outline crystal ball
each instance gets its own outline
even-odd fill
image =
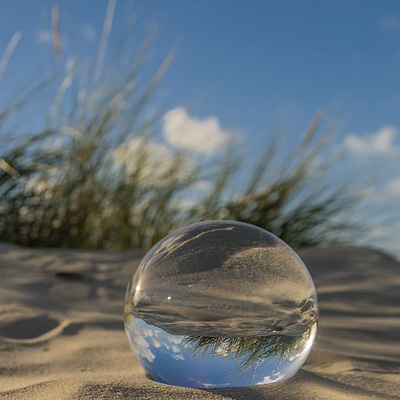
[[[286,244],[272,233],[252,225],[234,221],[221,220],[196,223],[175,231],[160,241],[146,254],[128,285],[125,302],[124,317],[125,328],[131,348],[151,379],[167,384],[192,387],[211,388],[266,384],[289,378],[294,375],[306,360],[316,336],[318,311],[314,284],[306,267],[297,254]]]

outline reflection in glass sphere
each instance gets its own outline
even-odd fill
[[[276,236],[260,228],[248,224],[232,221],[208,221],[188,226],[172,233],[155,245],[145,256],[128,286],[126,297],[124,321],[130,345],[151,379],[173,385],[208,388],[255,385],[269,383],[292,377],[306,360],[316,336],[317,309],[315,287],[307,269],[295,252]]]

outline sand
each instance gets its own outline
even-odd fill
[[[274,384],[243,388],[202,390],[165,385],[149,380],[131,352],[123,329],[122,312],[126,284],[144,252],[126,252],[120,253],[80,251],[27,249],[7,244],[0,245],[0,399],[58,399],[255,399],[400,399],[400,264],[384,254],[369,249],[350,247],[334,247],[327,249],[307,249],[300,252],[315,281],[319,297],[320,317],[318,338],[306,363],[294,378]]]

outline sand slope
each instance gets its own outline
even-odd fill
[[[292,380],[270,385],[246,388],[203,390],[168,386],[148,380],[129,348],[123,328],[122,313],[125,288],[129,278],[144,252],[129,252],[121,253],[55,250],[33,250],[0,243],[0,399],[66,399],[246,399],[400,399],[400,265],[384,254],[361,248],[306,249],[300,253],[310,270],[316,282],[321,313],[318,340],[302,370]]]

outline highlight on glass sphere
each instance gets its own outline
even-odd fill
[[[253,225],[234,221],[221,220],[196,223],[175,231],[160,241],[146,254],[128,285],[124,313],[125,328],[132,350],[144,368],[149,378],[167,384],[182,386],[208,388],[243,386],[272,383],[293,376],[306,360],[316,336],[318,313],[315,288],[309,272],[299,257],[288,245],[271,233]]]

